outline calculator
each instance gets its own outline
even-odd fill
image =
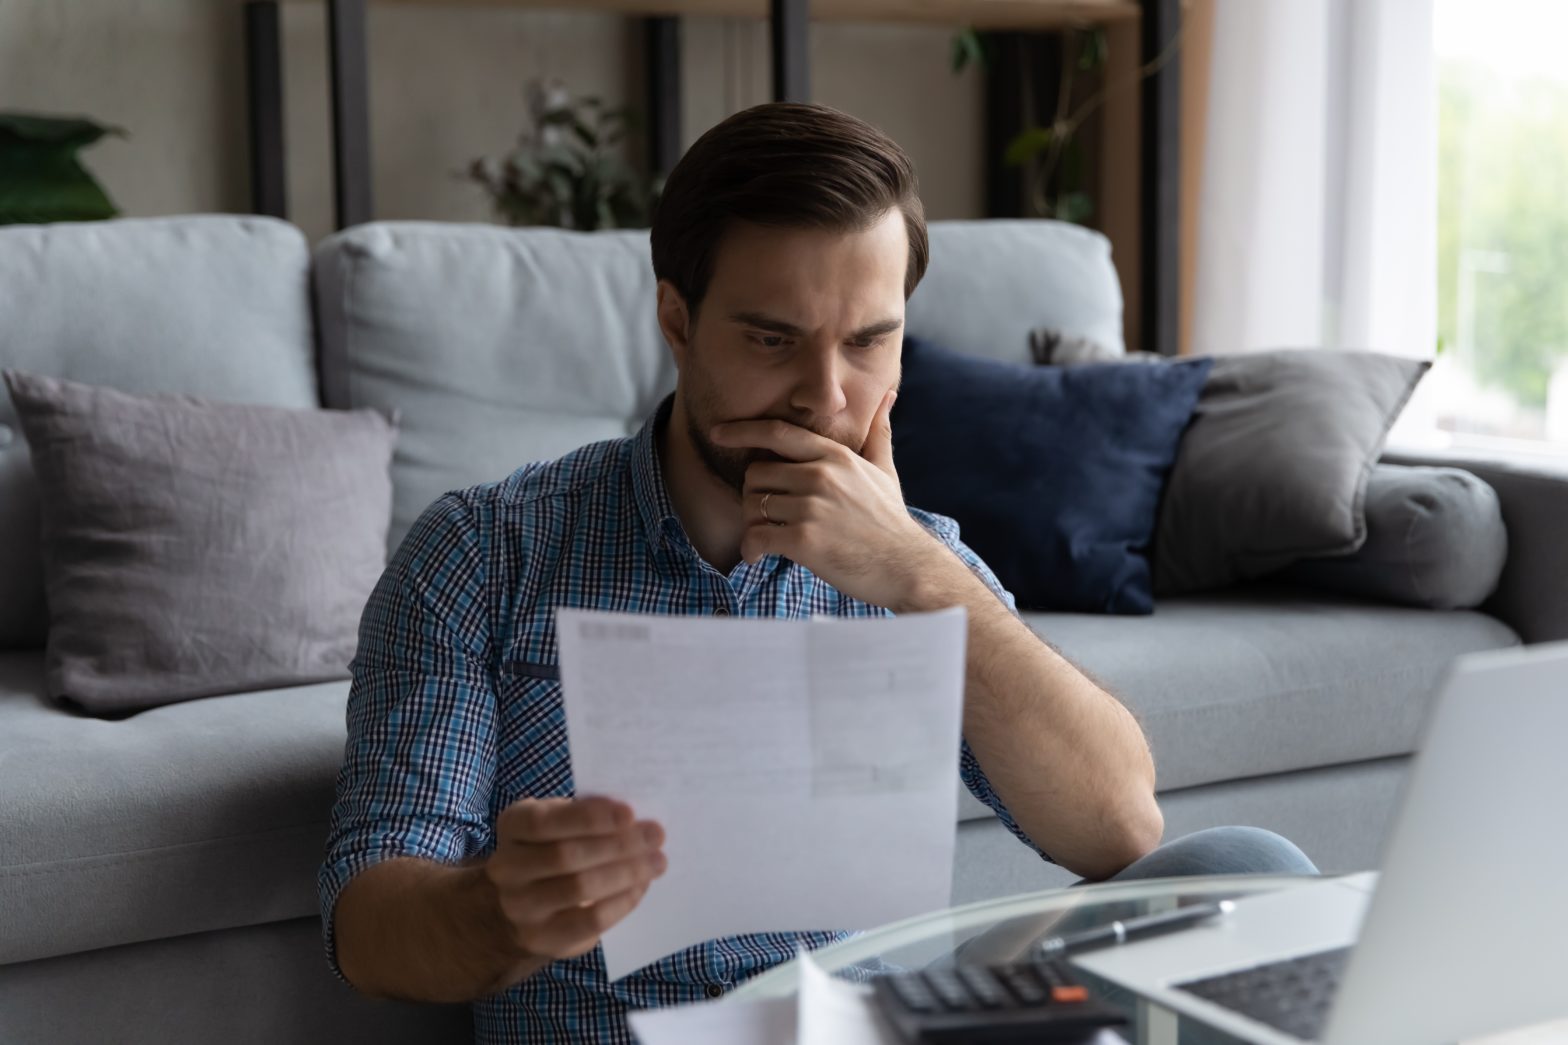
[[[1044,960],[994,967],[974,965],[900,972],[873,979],[874,998],[886,1020],[905,1043],[982,1045],[1025,1042],[1054,1043],[1090,1042],[1101,1028],[1124,1025],[1128,1020],[1118,1011],[1092,998],[1086,988],[1073,977],[1065,962]]]

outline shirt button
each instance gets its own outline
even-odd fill
[[[729,609],[725,606],[719,606],[713,610],[713,615],[717,617],[727,617],[731,615]]]
[[[722,986],[717,984],[709,984],[704,987],[704,992],[709,999],[716,999],[722,997],[724,990]]]

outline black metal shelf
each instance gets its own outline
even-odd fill
[[[768,16],[771,29],[772,83],[776,100],[803,101],[810,98],[808,31],[810,20],[895,21],[974,26],[1001,31],[1026,32],[1141,15],[1144,62],[1163,52],[1179,29],[1182,0],[917,0],[652,0],[495,0],[518,6],[613,10],[641,17],[646,31],[649,164],[656,173],[668,172],[680,155],[679,18],[684,15]],[[1178,339],[1179,61],[1172,59],[1144,83],[1141,136],[1142,319],[1148,348],[1174,355]],[[373,220],[366,0],[314,0],[327,6],[336,222],[338,229]],[[253,210],[287,218],[280,9],[284,0],[248,0],[244,7]]]

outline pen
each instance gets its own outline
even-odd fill
[[[1182,907],[1172,911],[1121,921],[1114,921],[1105,926],[1046,939],[1038,945],[1038,957],[1052,959],[1102,947],[1175,932],[1229,913],[1235,906],[1229,899],[1216,902]]]

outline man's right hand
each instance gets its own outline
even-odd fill
[[[607,798],[523,799],[504,808],[496,820],[497,849],[485,861],[482,871],[494,890],[514,945],[526,956],[549,961],[575,957],[590,951],[604,932],[633,910],[655,878],[663,874],[668,863],[662,851],[664,831],[655,821],[636,821],[629,805]]]

